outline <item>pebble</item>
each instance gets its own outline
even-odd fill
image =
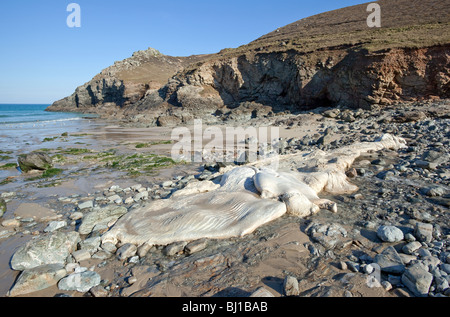
[[[2,226],[8,228],[15,228],[20,227],[21,222],[17,219],[10,219],[2,221]]]
[[[124,260],[135,255],[137,251],[137,249],[136,245],[129,243],[122,245],[117,251],[116,254],[119,259],[120,260]]]
[[[44,230],[44,232],[51,232],[55,231],[59,229],[67,226],[67,222],[65,221],[51,221]]]
[[[81,210],[93,208],[94,203],[92,202],[94,201],[85,201],[87,202],[79,203],[78,206],[79,210]]]
[[[172,256],[182,252],[187,244],[186,242],[176,242],[166,246],[163,250],[163,254],[167,256]]]
[[[297,296],[300,294],[298,281],[296,277],[292,276],[286,276],[284,280],[283,285],[284,294],[287,296]]]
[[[69,217],[69,219],[74,220],[78,220],[82,218],[83,218],[84,214],[82,212],[76,211],[78,212],[73,212]]]
[[[60,290],[69,291],[77,291],[83,293],[88,292],[91,288],[99,285],[101,281],[101,278],[99,274],[93,271],[85,271],[73,273],[63,278],[59,281],[57,285]]]
[[[389,246],[381,253],[375,256],[374,261],[377,265],[378,264],[383,272],[390,273],[399,274],[404,272],[405,266],[401,258],[395,249],[391,246]]]
[[[141,192],[136,195],[135,194],[134,201],[137,202],[141,200],[147,200],[149,196],[149,192],[148,191],[145,191]]]
[[[418,241],[425,242],[431,242],[433,238],[433,225],[428,223],[417,222],[415,227],[414,234]]]
[[[402,249],[403,252],[410,255],[417,251],[418,250],[422,247],[422,245],[421,243],[417,241],[413,241],[403,246]]]
[[[91,255],[89,251],[84,249],[80,250],[79,250],[72,253],[72,255],[76,262],[79,262],[87,260],[91,258]]]
[[[387,226],[383,225],[382,227],[381,225],[377,231],[377,235],[382,241],[387,242],[398,242],[403,240],[404,239],[404,235],[402,231],[396,227],[394,226]]]
[[[189,243],[185,246],[185,250],[188,254],[192,254],[200,251],[206,248],[207,246],[207,239],[202,239],[200,240],[194,241]]]

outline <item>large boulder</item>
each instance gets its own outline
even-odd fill
[[[19,157],[18,159],[18,163],[21,170],[26,173],[32,170],[46,170],[52,167],[53,163],[51,157],[46,154],[47,153],[39,152],[34,152]]]
[[[65,265],[67,258],[72,252],[76,250],[78,242],[80,241],[80,236],[78,232],[73,231],[68,233],[56,232],[30,241],[18,249],[11,258],[10,265],[13,270],[23,271],[29,269],[48,264],[60,264]]]
[[[36,292],[50,287],[56,285],[59,280],[66,276],[67,272],[62,264],[45,264],[47,265],[40,266],[27,270],[23,271],[19,276],[12,289],[8,292],[8,296],[14,297],[15,296],[24,295]]]

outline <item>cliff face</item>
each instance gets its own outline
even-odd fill
[[[204,55],[185,57],[177,57],[167,56],[152,48],[147,50],[135,52],[132,57],[124,60],[115,62],[115,64],[105,69],[91,80],[83,85],[77,88],[73,94],[61,100],[57,101],[46,110],[51,111],[62,111],[92,113],[98,113],[105,117],[120,116],[121,110],[126,108],[142,99],[150,92],[160,88],[166,84],[169,78],[189,64],[199,61],[207,57],[209,55]]]
[[[306,55],[291,51],[241,55],[237,57],[206,62],[194,69],[187,72],[182,76],[172,80],[168,86],[164,100],[187,111],[201,111],[210,113],[222,107],[234,108],[243,103],[252,102],[270,106],[275,111],[289,110],[295,111],[322,106],[342,106],[367,108],[386,105],[402,100],[414,100],[435,96],[450,98],[450,45],[416,49],[392,49],[377,52],[336,50],[332,51],[324,51]]]
[[[384,28],[371,29],[366,26],[367,5],[360,5],[329,12],[295,22],[266,35],[244,46],[234,49],[227,49],[212,55],[181,58],[165,56],[152,49],[134,54],[132,58],[117,63],[104,71],[88,83],[78,88],[73,95],[55,103],[48,110],[94,112],[129,120],[161,125],[174,124],[191,121],[193,117],[221,116],[241,111],[255,116],[280,111],[298,111],[321,106],[342,106],[366,108],[379,107],[401,101],[433,97],[450,98],[450,31],[449,10],[441,1],[393,0],[380,0]]]

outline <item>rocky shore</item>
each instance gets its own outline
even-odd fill
[[[31,201],[25,187],[14,187],[14,183],[2,184],[0,205],[3,215],[0,231],[0,243],[5,245],[10,241],[24,241],[15,246],[8,261],[16,276],[6,296],[90,296],[101,297],[156,296],[194,297],[241,296],[318,296],[349,297],[450,296],[450,228],[449,223],[450,187],[450,123],[448,99],[394,105],[383,110],[355,110],[343,108],[322,108],[294,115],[280,114],[252,119],[233,117],[224,123],[282,127],[285,133],[280,141],[282,155],[318,149],[331,150],[357,142],[372,142],[386,132],[406,139],[407,147],[398,151],[384,150],[367,154],[359,158],[347,172],[347,178],[360,189],[355,193],[335,195],[322,193],[321,197],[337,202],[338,213],[323,210],[304,219],[285,215],[242,237],[214,240],[179,241],[165,246],[102,243],[102,235],[110,230],[120,218],[135,209],[169,197],[190,184],[220,179],[224,168],[219,164],[203,164],[192,169],[191,173],[177,173],[173,166],[161,166],[151,175],[164,175],[164,169],[172,169],[169,178],[141,175],[136,179],[125,173],[113,183],[88,194],[75,191],[69,195],[54,194],[44,201]],[[104,177],[131,155],[120,156],[116,153],[117,164],[108,164],[91,156],[83,173],[73,176],[80,179],[92,172]],[[33,187],[54,183],[55,192],[67,176],[56,175],[53,179],[31,180]],[[79,163],[80,158],[65,161],[62,170]],[[91,150],[90,156],[104,152]],[[118,172],[131,171],[128,166]]]

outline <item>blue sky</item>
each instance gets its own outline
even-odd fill
[[[323,12],[371,1],[345,0],[340,1],[332,0],[229,0],[225,1],[205,0],[167,0],[163,1],[141,0],[1,0],[0,5],[0,103],[38,103],[49,104],[73,93],[76,87],[85,83],[102,70],[117,61],[130,57],[133,52],[153,47],[167,55],[182,56],[217,52],[224,48],[235,47],[246,44],[271,31],[300,19]],[[70,13],[65,10],[71,2],[79,3],[81,10],[81,28],[69,28],[65,22]]]

